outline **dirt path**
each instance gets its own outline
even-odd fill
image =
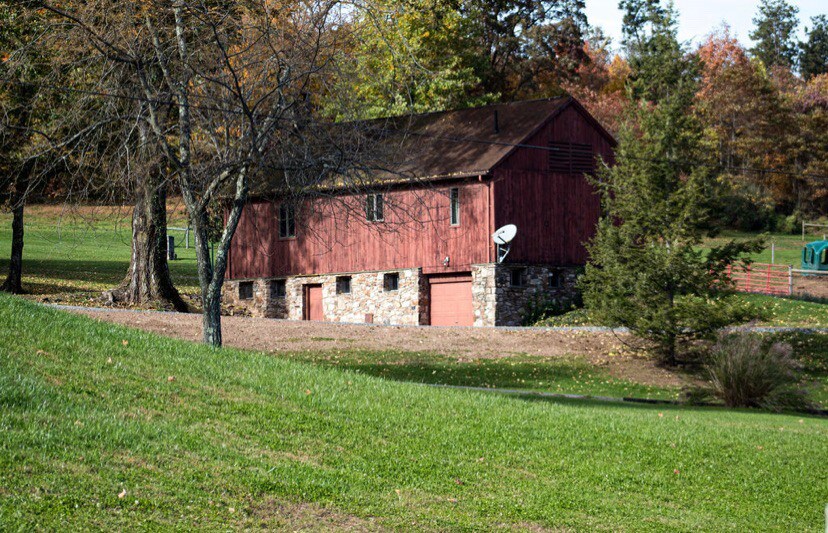
[[[684,383],[680,377],[656,366],[646,359],[623,354],[623,345],[612,333],[580,331],[549,331],[537,329],[453,328],[359,325],[292,321],[228,316],[222,318],[224,345],[241,348],[273,352],[324,351],[345,349],[379,351],[434,352],[463,359],[505,357],[517,355],[528,355],[544,357],[583,357],[593,364],[606,367],[613,376],[649,385],[679,386]],[[72,309],[77,312],[97,319],[146,330],[172,337],[193,341],[201,341],[201,315],[118,310]]]

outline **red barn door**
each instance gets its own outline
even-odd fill
[[[432,276],[429,278],[430,288],[430,324],[436,326],[472,326],[474,322],[472,299],[472,288],[471,275]]]
[[[304,285],[304,319],[312,321],[323,321],[324,319],[322,300],[322,285]]]

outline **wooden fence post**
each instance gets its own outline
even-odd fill
[[[750,276],[752,265],[748,264],[746,270],[746,271],[745,292],[751,292],[751,288],[750,281],[751,281]]]
[[[792,265],[788,265],[788,294],[789,296],[793,294],[793,269]]]

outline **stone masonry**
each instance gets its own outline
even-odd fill
[[[540,306],[560,302],[573,296],[575,292],[575,285],[580,268],[574,267],[560,267],[512,264],[479,264],[472,267],[472,286],[475,326],[522,326],[528,308],[533,305]],[[518,271],[517,279],[513,279],[513,271]],[[519,281],[519,285],[512,282]]]
[[[421,305],[424,281],[419,268],[402,270],[309,276],[294,276],[285,278],[242,280],[233,280],[225,282],[223,294],[223,304],[233,312],[275,318],[298,320],[303,319],[303,286],[321,284],[323,312],[326,321],[339,322],[365,322],[371,319],[374,323],[390,325],[416,325],[421,323]],[[384,280],[386,273],[399,275],[397,290],[386,290]],[[253,296],[249,299],[240,299],[240,284],[254,283]],[[337,278],[350,278],[350,293],[338,293]],[[284,280],[285,292],[283,297],[277,296],[274,288],[279,279]]]
[[[323,313],[326,321],[359,323],[369,321],[379,324],[394,325],[408,325],[427,324],[429,320],[429,294],[428,277],[422,274],[421,268],[396,270],[309,276],[293,276],[285,278],[265,278],[226,281],[224,286],[223,301],[225,308],[235,314],[246,314],[254,316],[298,320],[303,318],[303,286],[321,284]],[[575,267],[560,267],[491,263],[471,265],[474,326],[522,326],[528,308],[560,301],[573,295],[579,269]],[[387,290],[383,280],[386,274],[398,274],[398,290]],[[337,289],[337,278],[350,277],[350,293],[340,293]],[[240,293],[243,284],[252,284],[252,296],[242,300]],[[284,290],[284,295],[279,294],[280,283]]]
[[[580,268],[560,268],[544,266],[510,266],[500,265],[496,273],[497,285],[497,308],[496,325],[523,325],[526,312],[531,305],[544,306],[553,303],[560,303],[564,300],[572,298],[575,292],[575,286]],[[512,286],[512,272],[515,268],[522,269],[523,284],[519,286]],[[552,283],[553,279],[557,279],[556,283]]]

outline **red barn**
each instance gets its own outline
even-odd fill
[[[312,199],[299,217],[282,202],[255,196],[246,207],[232,244],[224,294],[225,303],[260,316],[296,319],[397,324],[466,325],[520,325],[526,306],[558,298],[571,292],[577,271],[588,259],[584,244],[593,236],[599,216],[599,199],[584,174],[594,171],[597,157],[611,161],[615,140],[571,97],[500,104],[414,116],[410,122],[408,139],[418,147],[404,165],[417,178],[359,196],[342,193],[336,202]],[[492,232],[509,223],[518,227],[508,256],[499,263]]]

